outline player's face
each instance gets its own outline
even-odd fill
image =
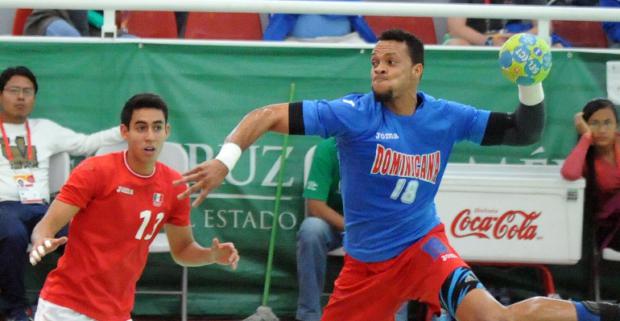
[[[141,164],[151,165],[155,163],[163,145],[169,134],[170,128],[166,122],[163,111],[156,109],[146,107],[134,110],[131,119],[129,126],[121,125],[121,132],[123,137],[128,143],[129,158]]]
[[[590,129],[592,133],[593,144],[600,147],[611,146],[615,143],[615,137],[617,129],[617,121],[613,112],[610,108],[605,108],[597,111],[593,113],[587,122]]]
[[[375,95],[393,98],[397,98],[417,88],[422,72],[423,68],[421,64],[413,64],[408,52],[407,46],[405,42],[391,41],[379,41],[373,51],[371,58],[371,72],[372,88]]]
[[[13,123],[23,123],[32,112],[35,101],[35,93],[34,84],[26,77],[17,75],[10,78],[0,93],[0,104],[2,107],[0,114],[2,117],[3,121]]]

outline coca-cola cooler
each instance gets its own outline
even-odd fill
[[[575,264],[581,257],[581,249],[583,218],[583,208],[585,181],[582,179],[572,182],[564,180],[560,174],[560,166],[469,164],[449,163],[436,199],[437,210],[446,228],[446,232],[452,244],[466,261],[481,262]]]

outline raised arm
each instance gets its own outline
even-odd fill
[[[32,249],[30,253],[30,264],[35,265],[41,261],[43,257],[49,253],[54,251],[61,245],[65,244],[68,241],[66,236],[55,238],[55,236],[61,228],[69,223],[79,210],[76,206],[65,203],[59,200],[54,200],[47,212],[40,222],[35,227],[31,236]]]
[[[291,122],[298,123],[299,115],[290,115],[295,113],[289,113],[289,109],[300,111],[300,106],[294,104],[283,103],[270,105],[256,109],[246,115],[227,137],[223,146],[219,153],[214,159],[208,160],[200,164],[195,168],[184,174],[182,179],[174,182],[177,184],[196,182],[192,186],[183,193],[178,196],[181,199],[188,197],[193,193],[200,192],[199,196],[192,204],[193,207],[197,206],[206,198],[210,191],[218,187],[232,168],[234,167],[242,152],[264,134],[268,131],[273,131],[283,133],[289,133],[289,125]],[[289,116],[293,119],[289,122]]]
[[[499,144],[520,146],[533,144],[539,140],[543,132],[545,115],[544,110],[544,94],[542,84],[540,83],[530,86],[518,86],[520,103],[515,112],[511,113],[507,113],[491,112],[481,145],[501,145]]]

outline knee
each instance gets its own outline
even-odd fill
[[[25,252],[29,242],[29,236],[27,232],[24,228],[15,228],[5,232],[2,238],[2,242],[3,246],[7,246],[11,248],[14,248],[23,252]]]
[[[331,228],[327,222],[320,218],[314,217],[306,217],[302,223],[298,232],[298,242],[303,243],[323,242],[325,238],[326,233],[328,233]]]

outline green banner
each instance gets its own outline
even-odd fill
[[[4,42],[0,44],[0,56],[3,66],[28,65],[37,75],[40,89],[33,117],[45,117],[79,131],[90,132],[118,124],[121,106],[134,93],[146,91],[159,93],[170,105],[171,141],[182,143],[189,155],[191,167],[214,156],[224,138],[245,114],[256,107],[288,100],[291,83],[296,85],[295,99],[333,99],[350,92],[369,91],[370,49],[299,48],[135,43],[41,43]],[[192,268],[189,273],[189,314],[250,315],[261,302],[266,259],[273,212],[282,135],[268,134],[250,147],[223,185],[212,194],[202,206],[192,212],[195,237],[207,246],[215,235],[222,240],[235,242],[241,254],[239,269],[235,272],[219,266]],[[547,115],[544,136],[540,143],[525,147],[480,147],[467,143],[458,144],[451,158],[452,162],[519,163],[554,164],[564,159],[577,140],[572,117],[591,98],[605,95],[605,61],[620,59],[620,54],[555,51],[553,55],[553,69],[545,84]],[[513,111],[518,104],[517,87],[501,77],[497,61],[497,50],[466,51],[430,49],[426,53],[426,62],[421,89],[433,96],[458,101],[494,111]],[[288,148],[279,221],[279,230],[275,254],[270,305],[278,315],[293,315],[297,293],[295,253],[296,231],[304,215],[302,193],[304,164],[307,151],[319,140],[315,137],[291,137]],[[144,287],[176,287],[180,282],[180,269],[165,255],[152,255],[140,285]],[[139,295],[135,313],[172,314],[178,310],[178,299]],[[40,277],[32,284],[40,286]]]

